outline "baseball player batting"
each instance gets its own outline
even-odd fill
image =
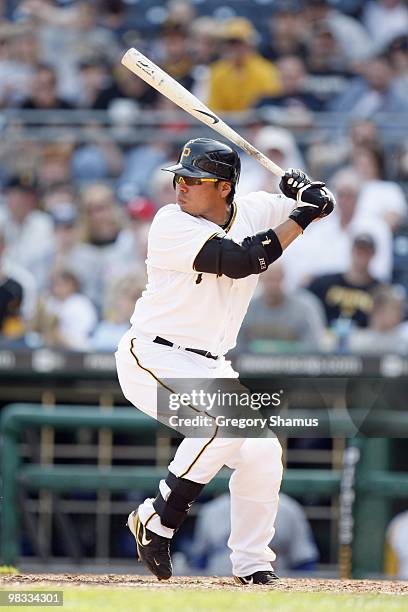
[[[139,409],[157,419],[157,390],[164,379],[192,378],[207,379],[239,377],[225,356],[233,347],[259,277],[311,223],[324,217],[333,210],[334,199],[323,183],[311,181],[303,172],[291,169],[286,172],[280,182],[281,195],[258,192],[236,198],[235,191],[240,175],[240,158],[228,144],[205,138],[189,140],[184,146],[177,164],[163,169],[174,174],[175,201],[158,210],[150,228],[147,259],[148,283],[131,317],[131,328],[120,341],[116,355],[118,377],[125,397]],[[277,438],[221,438],[216,431],[209,439],[184,437],[169,465],[166,479],[160,481],[156,498],[147,498],[128,518],[128,526],[135,538],[139,558],[159,580],[169,579],[172,574],[170,547],[172,537],[181,526],[191,506],[207,483],[226,465],[234,470],[230,479],[231,511],[231,531],[229,541],[233,575],[238,584],[274,584],[277,577],[273,570],[274,553],[268,545],[272,538],[282,475],[281,448]]]

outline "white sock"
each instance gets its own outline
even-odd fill
[[[160,518],[157,514],[153,514],[155,515],[148,521],[147,529],[157,534],[167,538],[172,538],[175,530],[162,525]],[[139,517],[143,525],[145,525],[147,521],[155,511],[153,505],[154,498],[147,498],[138,508]]]

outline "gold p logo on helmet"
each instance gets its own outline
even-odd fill
[[[187,158],[189,157],[191,153],[191,149],[189,147],[185,146],[182,152],[180,160],[181,162],[185,156]]]

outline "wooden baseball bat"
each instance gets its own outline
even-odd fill
[[[278,176],[283,176],[284,172],[281,168],[252,145],[230,127],[212,111],[174,79],[141,53],[134,48],[130,48],[124,55],[121,62],[124,66],[181,108],[225,137],[256,159],[268,170]]]

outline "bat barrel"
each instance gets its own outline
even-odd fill
[[[134,48],[129,48],[122,58],[121,63],[132,72],[184,110],[222,135],[241,148],[247,153],[252,156],[268,170],[280,177],[284,175],[284,171],[276,164],[248,142],[223,121],[219,117],[179,83],[145,56]]]

